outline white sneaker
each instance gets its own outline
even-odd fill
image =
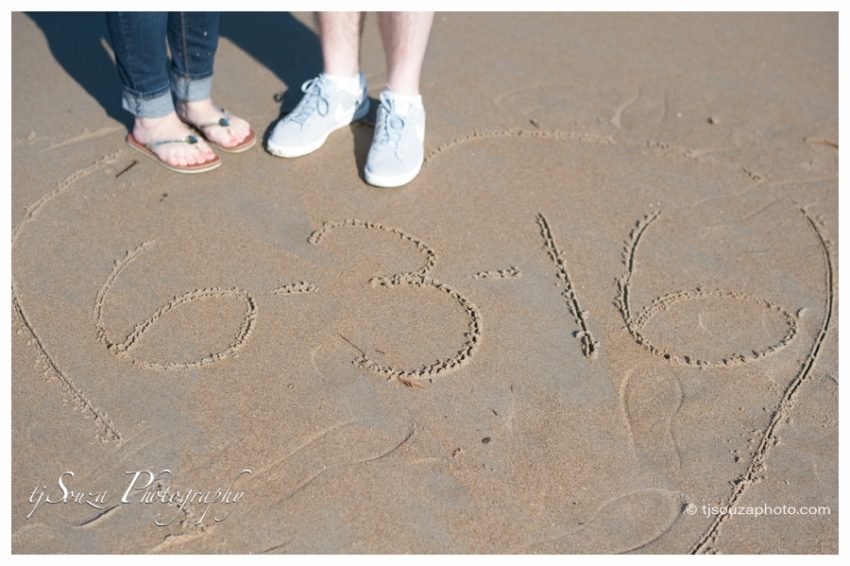
[[[304,83],[301,88],[305,94],[293,111],[280,121],[275,127],[267,142],[267,150],[275,156],[290,158],[306,155],[320,148],[332,132],[366,116],[369,109],[369,105],[365,77],[360,73],[360,92],[356,95],[346,91],[339,90],[334,82],[321,75]]]
[[[420,106],[411,106],[406,114],[402,115],[397,112],[396,103],[391,92],[385,90],[380,96],[380,106],[378,110],[373,141],[368,154],[364,175],[369,184],[380,187],[397,187],[408,183],[416,177],[421,169],[424,158],[425,110]]]

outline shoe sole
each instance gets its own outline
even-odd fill
[[[419,166],[413,171],[404,175],[392,176],[377,175],[366,170],[364,172],[364,176],[367,183],[373,186],[384,188],[393,188],[408,184],[410,182],[417,177],[421,170],[422,166],[422,162],[420,162]]]
[[[277,157],[288,158],[294,158],[303,156],[311,153],[322,147],[330,135],[335,131],[343,128],[354,122],[362,119],[368,114],[369,108],[369,102],[367,98],[362,106],[356,110],[351,120],[330,130],[320,139],[310,144],[298,146],[283,147],[275,144],[269,139],[266,144],[266,148],[269,153]]]

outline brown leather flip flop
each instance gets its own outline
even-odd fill
[[[182,139],[164,140],[152,142],[148,144],[143,144],[136,140],[130,132],[126,140],[129,146],[150,158],[169,170],[180,173],[189,174],[200,173],[210,171],[220,166],[221,162],[220,158],[216,155],[214,159],[201,164],[181,166],[177,165],[172,165],[160,159],[153,149],[162,145],[174,143],[184,143],[192,145],[196,144],[198,140],[197,136],[191,134]]]
[[[256,144],[257,138],[254,131],[250,130],[248,136],[238,145],[231,147],[224,146],[210,139],[207,135],[205,129],[212,127],[226,127],[230,126],[230,113],[223,108],[221,110],[225,115],[217,121],[203,124],[190,124],[202,134],[208,143],[214,146],[218,149],[225,152],[234,154],[243,152],[251,148]]]

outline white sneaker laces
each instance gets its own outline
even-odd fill
[[[306,81],[302,84],[301,89],[306,95],[293,111],[290,119],[302,125],[312,115],[314,111],[318,112],[320,116],[324,116],[328,114],[330,105],[326,91],[326,86],[324,81],[320,76]]]
[[[380,104],[384,112],[378,112],[376,124],[376,135],[373,144],[377,144],[380,146],[388,146],[384,149],[396,149],[401,139],[405,124],[405,119],[395,112],[395,102],[392,96],[386,92],[382,92],[380,96]]]

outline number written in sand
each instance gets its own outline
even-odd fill
[[[699,367],[727,367],[739,365],[763,358],[787,346],[797,334],[798,323],[795,315],[765,299],[741,292],[721,289],[705,289],[699,288],[670,293],[653,300],[637,314],[633,312],[631,302],[631,289],[636,263],[637,250],[648,228],[657,220],[661,213],[659,210],[645,216],[637,222],[624,248],[623,256],[626,272],[618,281],[618,293],[617,302],[628,331],[637,343],[653,354],[680,365]],[[709,299],[719,299],[757,306],[780,315],[787,327],[784,336],[774,343],[758,350],[737,353],[713,359],[702,358],[693,354],[677,353],[655,343],[643,334],[643,330],[651,319],[660,313],[684,302]]]
[[[392,289],[402,287],[415,287],[424,291],[445,293],[463,310],[468,320],[467,330],[464,335],[465,339],[455,355],[415,369],[403,369],[380,364],[361,351],[355,363],[361,367],[410,386],[420,386],[423,380],[429,380],[438,375],[458,369],[470,361],[479,347],[481,336],[481,316],[476,306],[457,290],[433,278],[430,273],[437,260],[437,256],[433,249],[414,236],[395,228],[387,227],[377,223],[353,219],[332,222],[326,222],[308,238],[309,244],[318,245],[333,231],[343,228],[354,228],[385,232],[395,235],[402,241],[413,245],[425,258],[425,264],[417,271],[401,272],[388,276],[374,276],[367,282],[374,288]]]
[[[98,338],[107,350],[119,357],[131,360],[134,364],[144,368],[164,371],[199,368],[231,357],[246,344],[255,324],[257,310],[254,298],[247,292],[238,288],[215,288],[195,289],[173,297],[153,313],[149,318],[138,324],[120,341],[113,340],[107,331],[104,319],[105,304],[108,293],[122,272],[146,250],[154,245],[155,241],[149,241],[128,252],[123,258],[114,262],[114,268],[98,293],[95,305],[95,319]],[[224,350],[193,360],[181,360],[159,361],[147,360],[133,355],[133,350],[151,327],[170,311],[183,307],[192,302],[228,298],[235,298],[245,303],[245,312],[239,328],[232,342]]]

